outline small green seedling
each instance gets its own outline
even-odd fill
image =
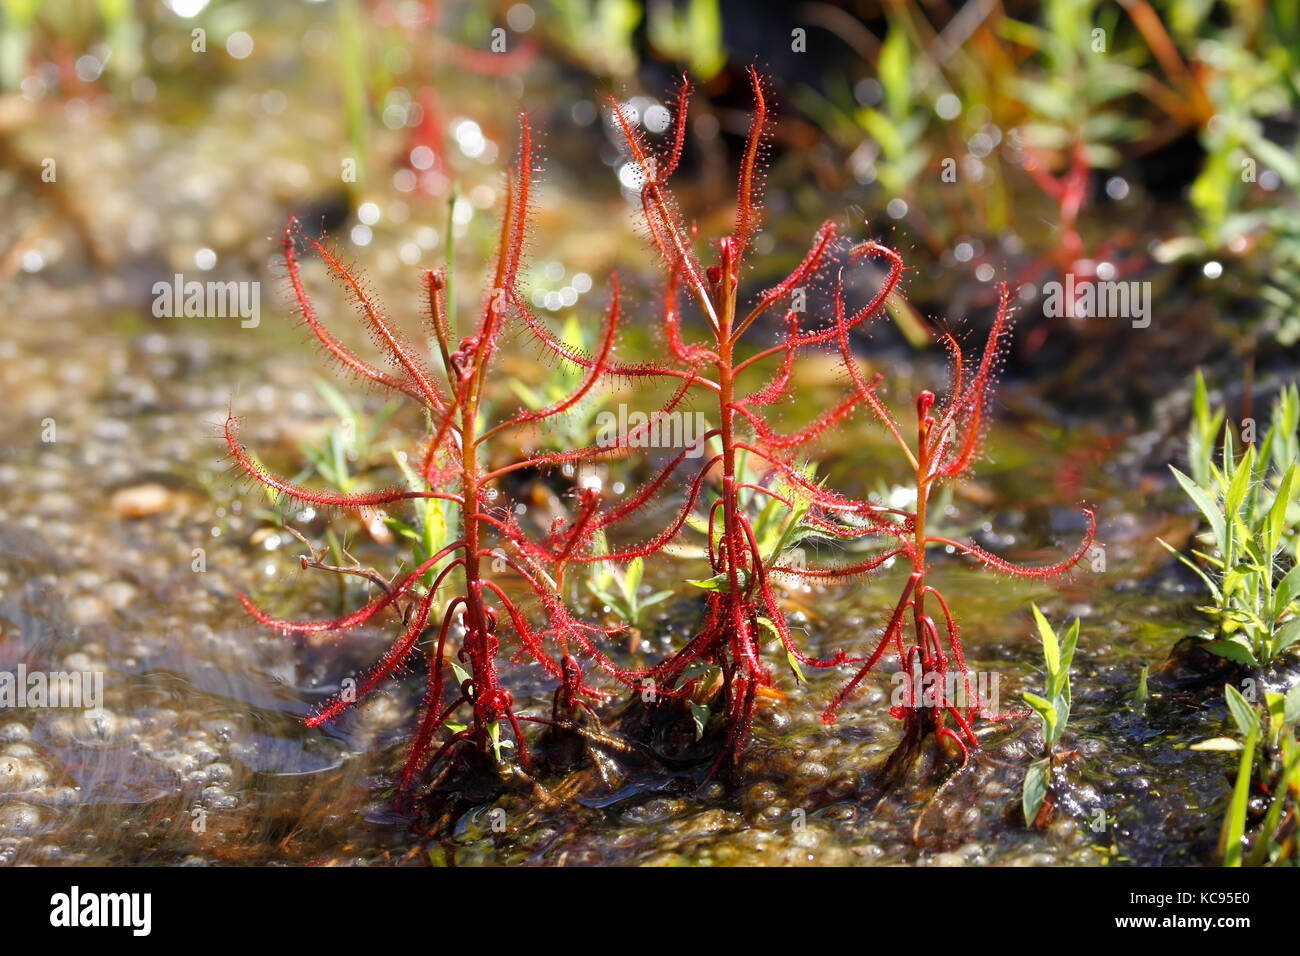
[[[1056,750],[1069,719],[1071,703],[1069,671],[1079,635],[1079,619],[1075,619],[1064,639],[1059,641],[1053,629],[1036,605],[1031,605],[1042,643],[1046,674],[1045,692],[1042,696],[1029,692],[1024,693],[1024,698],[1041,720],[1045,756],[1033,762],[1027,771],[1022,790],[1022,802],[1026,825],[1035,826],[1051,787],[1051,771],[1058,758]]]

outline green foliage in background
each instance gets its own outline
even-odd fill
[[[1175,479],[1195,504],[1209,527],[1208,550],[1192,550],[1200,564],[1181,554],[1177,557],[1197,574],[1207,588],[1214,603],[1198,608],[1212,620],[1212,626],[1199,632],[1209,650],[1251,668],[1263,667],[1300,639],[1300,566],[1297,562],[1300,492],[1295,476],[1300,447],[1296,432],[1300,417],[1300,396],[1294,383],[1283,390],[1272,408],[1272,422],[1261,443],[1247,442],[1244,453],[1238,454],[1230,428],[1225,429],[1218,464],[1215,453],[1216,436],[1225,418],[1223,409],[1210,409],[1203,377],[1198,369],[1188,447],[1190,476],[1171,466]]]

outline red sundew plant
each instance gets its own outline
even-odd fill
[[[839,338],[843,358],[870,408],[889,431],[914,471],[917,507],[904,523],[909,535],[880,557],[881,561],[902,557],[913,567],[877,647],[823,711],[822,721],[833,724],[838,709],[891,645],[897,652],[900,672],[905,675],[901,704],[891,707],[891,715],[904,720],[904,740],[891,759],[891,764],[913,753],[928,732],[955,742],[966,762],[968,745],[979,746],[970,722],[976,716],[997,720],[1010,715],[990,713],[971,682],[960,639],[958,622],[941,592],[927,582],[927,547],[940,544],[974,557],[991,570],[1016,577],[1045,579],[1066,573],[1086,555],[1095,537],[1095,517],[1091,508],[1082,509],[1088,525],[1078,550],[1058,563],[1031,568],[1008,562],[970,542],[963,543],[927,532],[927,506],[936,484],[962,476],[972,468],[980,443],[982,418],[1011,329],[1008,288],[1002,284],[998,310],[981,359],[973,369],[966,367],[958,344],[950,334],[945,337],[951,356],[951,380],[947,399],[936,406],[936,395],[925,389],[915,398],[918,421],[916,447],[909,446],[893,416],[868,388],[852,362],[846,337]],[[908,611],[912,612],[910,646],[904,636]],[[945,631],[942,636],[933,612],[936,607]],[[948,692],[960,680],[956,695]],[[958,730],[946,725],[950,716]]]
[[[299,621],[271,617],[241,594],[240,601],[257,620],[280,631],[298,635],[346,632],[392,608],[402,621],[396,641],[359,683],[353,695],[335,697],[306,721],[311,727],[327,722],[376,691],[420,653],[427,659],[427,690],[416,732],[400,776],[399,795],[410,795],[425,773],[459,750],[465,758],[500,759],[503,729],[513,735],[521,773],[527,775],[528,754],[520,721],[554,722],[549,718],[520,715],[502,678],[500,642],[506,623],[517,641],[517,659],[535,662],[558,682],[554,716],[563,725],[592,713],[592,702],[607,695],[587,682],[579,660],[585,657],[630,686],[635,677],[617,668],[597,646],[611,630],[579,621],[560,598],[567,555],[584,544],[600,498],[592,486],[578,490],[577,516],[569,527],[552,535],[549,567],[536,560],[542,549],[512,547],[527,540],[497,498],[494,484],[519,463],[494,468],[488,457],[495,438],[510,428],[535,427],[570,410],[606,375],[619,315],[619,290],[614,277],[604,336],[582,381],[570,395],[542,409],[521,412],[484,425],[487,380],[518,299],[518,275],[526,244],[533,170],[529,125],[523,116],[517,164],[506,182],[506,200],[490,288],[472,333],[455,345],[447,316],[444,272],[427,273],[428,331],[437,344],[445,384],[437,384],[432,370],[395,328],[362,281],[322,243],[304,236],[344,287],[392,368],[375,368],[347,348],[322,325],[304,287],[295,250],[295,225],[286,228],[284,246],[289,279],[302,319],[331,358],[346,371],[386,391],[404,394],[428,416],[429,428],[414,486],[350,495],[321,492],[297,485],[267,471],[239,444],[234,416],[226,421],[225,435],[233,461],[254,481],[289,498],[326,508],[383,508],[403,502],[436,499],[455,503],[460,513],[459,537],[390,583],[368,573],[384,592],[356,611],[329,620]],[[491,571],[501,561],[541,605],[547,625],[535,628],[505,589],[507,577]],[[448,670],[459,672],[455,688],[447,691]],[[445,584],[455,596],[436,606]],[[449,723],[463,709],[463,726]]]
[[[760,649],[766,632],[774,635],[791,659],[803,665],[826,667],[849,660],[841,651],[828,661],[807,657],[794,642],[773,588],[772,573],[786,573],[822,579],[848,578],[876,569],[882,558],[845,566],[808,569],[778,566],[777,555],[762,556],[741,494],[777,500],[793,511],[799,498],[807,527],[827,537],[854,538],[877,534],[903,539],[898,512],[841,496],[807,479],[794,457],[814,439],[843,422],[870,395],[870,385],[855,377],[845,398],[799,431],[779,434],[763,411],[787,396],[796,358],[807,349],[847,342],[850,331],[876,315],[901,278],[904,263],[895,251],[872,241],[851,245],[837,237],[834,222],[825,222],[798,268],[741,309],[741,275],[760,225],[760,178],[769,118],[768,95],[762,78],[750,69],[755,106],[742,159],[732,232],[716,242],[716,261],[703,267],[666,184],[682,154],[690,85],[684,78],[675,97],[675,118],[665,151],[653,154],[612,96],[608,99],[627,154],[642,176],[641,200],[643,224],[665,272],[666,286],[660,320],[668,362],[630,366],[611,365],[608,373],[631,377],[666,377],[680,381],[675,393],[656,415],[669,414],[690,395],[703,394],[717,418],[700,442],[716,440],[722,451],[701,458],[687,478],[684,500],[662,532],[642,543],[597,554],[564,553],[573,561],[628,560],[662,551],[686,526],[706,482],[716,476],[721,488],[707,515],[707,551],[712,570],[702,625],[684,647],[650,669],[641,682],[653,703],[695,695],[703,670],[720,670],[726,737],[716,763],[745,746],[757,698],[772,694],[773,678]],[[595,530],[629,517],[660,492],[688,456],[689,448],[666,463],[647,484],[610,508],[579,519]],[[880,289],[861,309],[846,315],[843,299],[843,268],[870,257],[884,259],[889,271]],[[840,267],[833,284],[833,316],[813,330],[802,326],[809,289],[821,283],[836,262]],[[776,306],[784,307],[783,331],[776,345],[746,349],[746,334],[760,317]],[[707,324],[709,339],[696,343],[683,340],[679,297],[683,287]],[[522,301],[515,303],[539,337],[556,355],[594,370],[594,363],[548,333]],[[745,393],[740,376],[764,361],[776,366],[765,385]],[[767,478],[749,482],[739,466],[742,455],[757,463]],[[551,545],[534,550],[537,557],[557,557]],[[576,457],[603,453],[599,446],[573,453]],[[771,486],[778,482],[792,491],[787,497]]]

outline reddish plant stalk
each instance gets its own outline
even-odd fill
[[[406,501],[435,498],[455,502],[460,511],[460,537],[384,588],[384,593],[356,611],[326,621],[293,621],[271,617],[241,594],[240,601],[259,622],[290,634],[338,633],[360,625],[392,606],[404,625],[399,638],[360,683],[356,694],[336,697],[306,720],[311,727],[334,719],[400,672],[436,626],[437,639],[427,657],[427,689],[419,724],[400,775],[399,795],[408,796],[430,770],[456,750],[482,761],[499,754],[503,729],[508,728],[517,748],[520,770],[526,773],[530,761],[512,694],[501,679],[499,652],[503,613],[524,658],[539,665],[559,683],[556,699],[564,702],[565,719],[593,712],[589,702],[608,695],[587,681],[578,660],[583,656],[626,685],[637,678],[614,665],[598,646],[610,630],[581,622],[568,611],[561,597],[564,554],[580,545],[600,497],[588,488],[581,492],[573,526],[558,550],[551,577],[537,557],[556,555],[531,543],[494,502],[494,483],[506,469],[485,468],[481,453],[505,428],[532,427],[569,409],[605,375],[619,316],[618,285],[614,278],[605,335],[600,351],[590,359],[590,373],[571,395],[542,410],[519,412],[485,430],[479,425],[489,371],[519,296],[517,276],[524,250],[532,171],[530,129],[522,116],[519,158],[509,178],[491,289],[472,334],[455,346],[449,340],[443,273],[428,272],[429,324],[437,343],[446,385],[442,386],[373,300],[364,283],[320,242],[305,236],[351,296],[392,370],[381,370],[358,357],[322,326],[300,279],[293,223],[285,232],[285,253],[291,285],[305,323],[325,350],[346,371],[386,391],[405,394],[429,414],[432,424],[420,471],[424,488],[385,490],[358,495],[321,492],[296,485],[264,469],[238,443],[233,416],[226,423],[226,436],[232,460],[253,480],[288,497],[328,508],[383,507]],[[546,612],[546,627],[536,629],[505,589],[484,570],[483,558],[502,559]],[[454,596],[439,610],[433,604],[447,577],[458,571],[461,579]],[[448,693],[445,685],[454,651],[467,677]],[[469,709],[465,725],[438,742],[439,733],[457,710]],[[421,581],[435,575],[422,594]]]
[[[718,438],[722,453],[702,460],[689,476],[686,497],[665,531],[647,541],[600,554],[565,553],[566,561],[624,560],[659,552],[681,531],[715,465],[720,466],[719,497],[708,513],[708,555],[718,586],[707,593],[703,625],[685,646],[649,671],[642,683],[657,702],[696,695],[699,678],[688,675],[694,664],[721,670],[726,736],[717,759],[737,755],[746,742],[756,701],[773,693],[771,669],[761,660],[764,629],[774,631],[783,650],[801,664],[822,667],[848,660],[841,651],[828,660],[809,658],[793,641],[769,574],[776,571],[824,579],[843,579],[873,571],[883,558],[845,566],[807,569],[764,566],[752,524],[739,497],[740,488],[790,503],[766,482],[746,482],[739,472],[739,455],[748,454],[771,476],[789,485],[809,504],[808,519],[823,535],[850,538],[884,534],[906,546],[892,510],[844,497],[808,481],[793,463],[798,451],[867,401],[871,388],[853,368],[846,399],[791,435],[777,433],[762,411],[786,395],[795,360],[804,350],[846,342],[849,332],[877,314],[900,280],[904,265],[895,251],[872,241],[850,245],[837,238],[834,223],[824,223],[803,261],[786,279],[759,295],[747,313],[739,312],[741,273],[760,223],[759,180],[769,114],[765,84],[751,69],[755,108],[742,160],[733,231],[717,241],[718,260],[704,269],[696,259],[691,231],[682,224],[666,182],[681,158],[690,85],[684,78],[675,99],[675,123],[664,152],[653,155],[612,97],[609,105],[628,154],[642,175],[641,200],[644,226],[665,270],[666,286],[661,324],[671,363],[609,366],[608,374],[634,378],[669,377],[680,381],[679,389],[659,413],[669,413],[691,393],[704,393],[716,411],[715,425],[702,439]],[[849,316],[842,307],[842,267],[876,256],[888,262],[888,274],[873,299]],[[666,464],[641,490],[589,519],[593,531],[628,517],[658,493],[685,459],[685,452]],[[835,314],[819,328],[803,328],[805,295],[835,260],[842,264],[835,283]],[[746,333],[768,309],[784,301],[783,333],[776,345],[742,351]],[[696,303],[710,334],[705,342],[683,340],[677,293],[682,286]],[[637,436],[632,434],[612,445],[541,457],[518,467],[624,452]],[[738,386],[741,373],[771,358],[780,364],[766,385],[745,395]],[[552,352],[590,370],[594,364],[550,335],[535,317],[525,320]],[[554,542],[530,550],[538,558],[558,558]],[[518,300],[515,306],[528,315],[528,303]]]
[[[891,645],[897,651],[899,671],[904,675],[902,701],[890,713],[904,721],[904,742],[896,754],[911,752],[928,733],[954,741],[966,761],[969,746],[979,746],[971,724],[976,716],[996,721],[1010,715],[991,713],[971,682],[961,643],[958,623],[942,593],[928,583],[927,547],[937,543],[975,557],[990,568],[1013,576],[1044,579],[1065,573],[1085,556],[1095,537],[1095,518],[1092,509],[1083,508],[1088,528],[1077,550],[1062,561],[1042,567],[1022,567],[990,554],[972,542],[964,543],[929,533],[927,526],[929,497],[937,484],[968,472],[977,454],[984,406],[993,385],[997,365],[1009,339],[1011,321],[1007,286],[1001,285],[998,311],[979,365],[972,371],[963,366],[961,351],[953,337],[946,337],[952,354],[952,382],[948,402],[936,411],[934,393],[926,389],[916,397],[917,435],[915,450],[907,444],[892,417],[874,395],[867,396],[868,404],[887,427],[913,470],[917,505],[908,522],[912,539],[904,551],[910,559],[912,569],[893,613],[874,651],[823,711],[823,722],[834,723],[838,709]],[[949,665],[954,663],[962,686],[954,697],[949,694]],[[942,637],[934,616],[927,612],[927,598],[933,598],[946,633]],[[912,624],[910,646],[904,643],[905,619],[910,608]],[[841,340],[841,350],[848,361],[847,340]],[[917,688],[930,688],[918,697]],[[946,723],[951,717],[956,729]]]

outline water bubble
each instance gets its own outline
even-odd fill
[[[287,106],[287,98],[283,92],[277,89],[273,89],[268,91],[261,96],[261,106],[263,111],[268,115],[278,115],[282,113]]]
[[[970,138],[968,142],[968,149],[975,157],[982,158],[988,155],[993,149],[995,144],[992,138],[987,133],[980,131]]]
[[[1119,176],[1112,176],[1107,181],[1105,185],[1105,191],[1110,198],[1117,200],[1122,200],[1128,196],[1130,189],[1129,185],[1126,180]]]
[[[586,272],[579,272],[574,275],[572,282],[572,287],[580,294],[590,291],[592,284],[592,279]]]
[[[535,14],[531,6],[526,3],[517,3],[510,7],[506,14],[506,21],[511,30],[522,33],[527,32],[532,28],[535,22]]]
[[[425,145],[420,145],[413,148],[408,156],[411,164],[415,169],[426,170],[432,167],[435,161],[435,153],[431,148]]]
[[[883,87],[875,78],[867,78],[858,82],[853,89],[854,96],[858,103],[864,106],[874,106],[880,102],[883,96]]]
[[[237,31],[228,37],[226,43],[226,49],[229,55],[236,59],[245,59],[252,53],[254,46],[254,41],[248,33],[243,31]]]
[[[1203,268],[1203,272],[1206,277],[1212,279],[1217,279],[1222,275],[1223,269],[1222,264],[1217,261],[1213,261],[1206,262]]]
[[[402,128],[406,125],[407,119],[407,107],[393,104],[392,104],[385,107],[381,115],[381,120],[384,126],[391,130],[397,130]]]
[[[358,208],[357,215],[360,222],[367,225],[373,225],[379,221],[381,215],[379,206],[376,203],[367,201],[361,204]]]
[[[995,274],[995,271],[992,265],[988,263],[982,263],[975,269],[975,275],[977,280],[983,282],[988,282],[992,280]]]
[[[632,190],[636,190],[640,188],[643,180],[643,174],[640,165],[636,163],[629,162],[624,164],[619,168],[618,176],[620,183],[625,189]]]
[[[961,114],[961,101],[957,96],[951,93],[945,93],[938,97],[934,106],[936,114],[943,120],[953,120]]]
[[[78,58],[75,63],[74,70],[79,80],[88,83],[96,81],[102,72],[104,65],[95,55],[88,53]]]
[[[367,226],[363,224],[358,224],[352,228],[350,235],[351,241],[356,245],[361,246],[365,246],[369,244],[373,237],[372,230]]]
[[[901,198],[896,197],[887,204],[886,211],[891,218],[900,219],[906,216],[909,208],[907,202]]]
[[[204,271],[209,271],[214,268],[217,262],[217,255],[213,249],[205,247],[200,249],[196,252],[194,261],[197,268]]]
[[[661,133],[669,128],[671,121],[671,115],[668,109],[662,105],[656,104],[647,109],[644,116],[643,122],[647,130],[653,133]]]
[[[177,16],[188,19],[196,16],[208,6],[209,0],[165,0],[166,4]]]
[[[460,118],[453,121],[451,125],[452,134],[461,150],[469,158],[476,158],[482,155],[486,147],[486,140],[479,125],[471,119]]]
[[[20,84],[21,93],[24,98],[30,101],[36,101],[41,99],[45,95],[46,89],[46,84],[43,78],[38,75],[31,75],[23,79]]]

